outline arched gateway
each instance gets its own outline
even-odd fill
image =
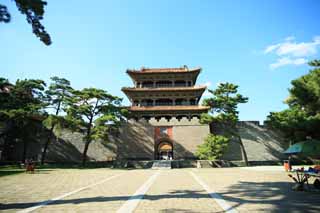
[[[155,153],[156,159],[161,160],[172,160],[174,156],[173,155],[173,145],[171,141],[169,140],[163,140],[159,142],[155,148]]]

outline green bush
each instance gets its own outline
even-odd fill
[[[204,160],[214,160],[218,159],[222,156],[228,145],[229,141],[229,139],[223,136],[219,135],[209,134],[206,138],[203,144],[199,145],[197,150],[196,155],[199,159]]]

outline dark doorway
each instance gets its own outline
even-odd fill
[[[171,142],[167,141],[161,141],[157,146],[155,152],[156,150],[156,159],[161,160],[173,160],[173,146]]]

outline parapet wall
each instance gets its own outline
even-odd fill
[[[188,118],[184,117],[179,120],[177,118],[173,117],[169,120],[166,119],[162,117],[159,121],[154,118],[152,118],[147,122],[149,123],[153,126],[189,126],[194,125],[199,126],[206,126],[208,125],[204,125],[200,124],[200,120],[196,117],[190,118],[192,119],[186,119]],[[138,121],[145,121],[145,119],[142,119]]]

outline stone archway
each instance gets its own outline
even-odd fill
[[[173,155],[173,143],[169,140],[160,140],[162,141],[158,142],[156,147],[155,148],[155,155],[157,160],[172,160],[174,156]]]

